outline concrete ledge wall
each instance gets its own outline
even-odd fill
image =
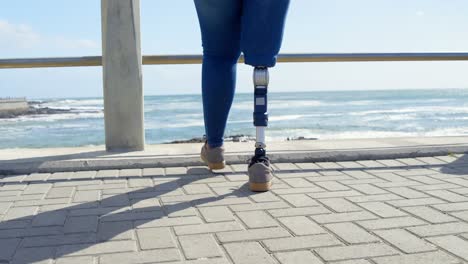
[[[23,98],[19,98],[21,99],[0,99],[0,113],[5,112],[20,112],[27,111],[29,108],[27,101]]]

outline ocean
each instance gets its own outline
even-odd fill
[[[269,93],[269,126],[267,130],[267,141],[301,137],[323,139],[361,138],[445,136],[468,135],[468,89],[434,89],[428,90],[323,91],[309,92]],[[22,116],[10,119],[0,119],[0,148],[35,148],[104,145],[103,98],[60,98],[58,99],[32,99],[40,102],[39,106],[57,109],[67,109],[71,112],[58,114]],[[201,95],[171,95],[167,96],[145,96],[145,131],[147,144],[163,143],[200,137],[204,134],[203,116],[201,100]],[[255,136],[255,130],[252,124],[253,94],[236,94],[227,125],[226,135],[248,135]]]

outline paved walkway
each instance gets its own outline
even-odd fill
[[[468,263],[468,158],[464,156],[440,156],[434,157],[346,162],[290,163],[277,163],[273,191],[265,193],[251,193],[246,186],[245,165],[233,165],[214,175],[203,167],[178,167],[46,173],[3,177],[0,181],[0,263],[65,263],[69,264],[108,263],[182,263],[201,264],[218,263],[253,264],[270,263],[297,264],[338,263],[342,264],[433,263]]]

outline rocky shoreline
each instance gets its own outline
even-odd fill
[[[29,107],[30,108],[24,111],[10,111],[0,112],[0,119],[4,119],[15,118],[20,116],[33,115],[44,115],[59,114],[68,113],[72,111],[72,109],[57,109],[46,107],[40,107],[41,102],[33,101],[29,102],[28,103]]]
[[[246,135],[240,134],[242,135],[238,135],[226,136],[224,139],[225,142],[255,142],[255,139],[256,140],[254,136]],[[172,144],[193,143],[201,143],[205,142],[205,139],[201,137],[191,138],[193,139],[183,140],[177,140],[169,142],[163,143],[164,144]],[[286,141],[291,141],[310,140],[318,140],[318,138],[308,138],[300,136],[301,137],[288,137],[287,136]]]

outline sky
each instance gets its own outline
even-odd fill
[[[468,0],[291,0],[281,53],[394,52],[467,52],[468,46]],[[16,0],[2,2],[0,13],[0,58],[62,57],[67,56],[92,56],[101,55],[101,23],[100,0],[65,1],[61,0]],[[270,92],[341,90],[468,88],[468,62],[348,62],[344,63],[280,63],[270,71]],[[202,54],[199,26],[192,0],[141,0],[141,37],[142,53],[146,55],[189,54]],[[0,97],[24,96],[31,98],[102,97],[102,67],[74,67],[69,68],[13,69],[0,69]],[[199,94],[201,90],[201,65],[152,66],[143,66],[144,95],[185,94]],[[252,92],[252,68],[239,64],[237,92]]]

